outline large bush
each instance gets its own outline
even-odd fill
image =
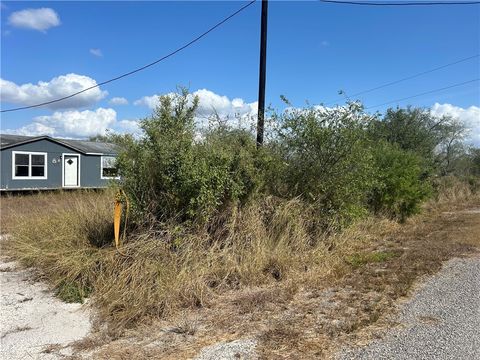
[[[398,219],[403,221],[409,216],[418,212],[420,203],[427,198],[431,191],[429,180],[422,179],[422,160],[417,154],[407,151],[401,149],[396,145],[385,142],[379,142],[373,149],[375,161],[375,168],[376,180],[372,189],[370,200],[370,204],[374,212],[384,214]]]
[[[403,150],[413,152],[424,159],[432,161],[435,155],[435,148],[442,142],[442,126],[443,120],[431,115],[429,111],[418,108],[410,108],[404,108],[388,109],[384,117],[379,121],[375,122],[373,127],[374,131],[373,136],[377,139],[381,139],[397,146]]]
[[[388,109],[384,117],[380,120],[373,122],[369,132],[374,141],[382,140],[395,145],[402,150],[414,153],[422,160],[422,167],[425,176],[436,174],[443,176],[454,173],[456,164],[465,152],[463,141],[467,131],[465,125],[453,117],[447,116],[439,117],[431,113],[430,109],[414,108],[409,107],[405,108]]]
[[[373,175],[373,161],[369,147],[365,129],[371,117],[364,114],[361,107],[354,102],[345,107],[331,109],[320,107],[313,107],[306,109],[290,109],[276,117],[278,125],[275,141],[272,147],[281,160],[277,162],[278,172],[274,191],[281,196],[290,198],[299,197],[313,205],[321,222],[325,225],[343,225],[365,213],[365,196],[372,183]]]
[[[231,202],[246,200],[256,190],[258,179],[254,164],[256,156],[255,143],[251,134],[245,131],[233,130],[225,126],[216,127],[201,133],[195,128],[195,113],[199,100],[184,92],[179,94],[160,97],[160,104],[150,117],[141,121],[142,136],[138,139],[131,138],[122,143],[124,150],[120,156],[118,162],[123,181],[122,185],[131,200],[136,220],[158,221],[163,222],[174,219],[178,221],[193,220],[205,222],[221,207]]]

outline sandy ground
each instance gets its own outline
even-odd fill
[[[45,284],[32,282],[32,274],[27,270],[18,269],[14,262],[9,262],[0,256],[0,359],[14,360],[19,359],[57,359],[70,354],[72,350],[67,346],[71,342],[82,338],[90,332],[91,328],[88,311],[80,304],[67,304],[54,297]]]

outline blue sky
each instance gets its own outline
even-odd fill
[[[327,4],[316,1],[301,2],[271,1],[269,7],[266,103],[281,108],[280,95],[286,95],[295,106],[302,106],[306,100],[313,104],[337,100],[339,89],[351,94],[480,53],[480,6],[368,7]],[[233,1],[225,2],[13,2],[3,1],[1,12],[1,53],[2,109],[27,105],[36,100],[49,100],[95,82],[100,82],[152,61],[179,47],[246,3]],[[105,86],[61,107],[41,108],[2,114],[1,131],[37,134],[43,132],[56,136],[83,137],[112,128],[118,131],[133,129],[135,120],[149,115],[156,95],[174,91],[177,85],[186,85],[193,93],[199,89],[205,113],[214,106],[227,115],[237,112],[248,114],[255,112],[258,87],[258,63],[260,2],[257,2],[197,43],[173,57],[149,69]],[[367,107],[480,77],[479,57],[360,97]],[[458,87],[398,103],[433,108],[437,114],[451,113],[478,127],[478,140],[480,144],[480,98],[479,81]],[[371,110],[385,111],[385,105]],[[122,100],[110,101],[115,97],[126,99]]]

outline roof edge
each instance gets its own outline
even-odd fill
[[[44,136],[39,136],[30,138],[23,141],[7,145],[2,147],[0,150],[2,150],[15,147],[17,146],[26,144],[42,140],[48,140],[55,143],[59,144],[68,148],[74,150],[83,154],[87,154],[86,152],[59,140],[46,135],[42,135]]]

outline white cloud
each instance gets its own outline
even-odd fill
[[[95,80],[87,76],[72,73],[59,76],[52,79],[48,82],[40,81],[36,84],[30,83],[19,85],[7,80],[0,79],[1,101],[26,106],[46,102],[66,96],[97,84]],[[92,105],[106,96],[109,92],[100,90],[100,88],[94,88],[69,99],[48,105],[46,106],[52,109],[58,109],[77,108]]]
[[[103,53],[102,53],[101,49],[97,48],[93,48],[88,51],[93,55],[97,57],[103,57]]]
[[[138,136],[141,132],[138,120],[125,120],[117,121],[117,114],[115,110],[110,108],[98,108],[95,110],[90,110],[78,111],[74,110],[68,111],[57,111],[50,115],[40,116],[35,117],[31,123],[20,128],[16,129],[2,129],[2,132],[12,134],[35,136],[46,135],[54,137],[83,139],[97,135],[105,135],[108,131],[116,133],[130,133]]]
[[[29,124],[18,129],[12,130],[8,129],[4,130],[5,133],[32,136],[48,135],[49,136],[56,136],[58,135],[55,130],[55,128],[49,126],[38,122],[33,123]]]
[[[53,113],[52,115],[40,116],[34,118],[32,123],[15,130],[7,130],[4,132],[26,135],[47,135],[60,137],[83,138],[100,134],[105,135],[107,129],[113,126],[116,121],[116,114],[115,110],[107,108],[99,108],[94,111],[89,110],[81,111],[74,110],[61,112],[59,111]]]
[[[27,9],[19,11],[13,12],[9,17],[9,24],[15,27],[31,29],[43,32],[52,27],[59,26],[61,23],[57,13],[51,8],[41,8],[37,9]]]
[[[117,123],[116,127],[116,131],[120,133],[125,133],[140,134],[141,131],[139,125],[139,121],[137,120],[122,120]]]
[[[109,103],[113,105],[128,105],[128,103],[129,103],[127,99],[123,97],[113,97],[113,98],[109,100]]]
[[[440,117],[446,115],[450,116],[459,120],[464,123],[466,127],[470,129],[470,142],[477,146],[480,146],[480,107],[472,106],[467,108],[463,108],[446,103],[444,104],[435,103],[431,109],[431,113],[436,116]]]
[[[159,103],[159,98],[158,100],[159,95],[154,95],[150,96],[145,96],[135,101],[134,100],[134,105],[141,106],[146,106],[150,108],[150,109],[154,109]]]
[[[201,122],[216,113],[222,119],[236,120],[237,119],[248,119],[256,116],[258,109],[258,102],[253,102],[249,103],[240,98],[235,98],[231,100],[226,96],[219,95],[207,89],[200,89],[188,95],[191,102],[194,96],[198,96],[199,100],[198,108],[196,113],[198,122]],[[135,101],[133,105],[146,106],[153,109],[158,105],[159,95],[152,95],[143,97]],[[174,95],[170,93],[165,95]]]

